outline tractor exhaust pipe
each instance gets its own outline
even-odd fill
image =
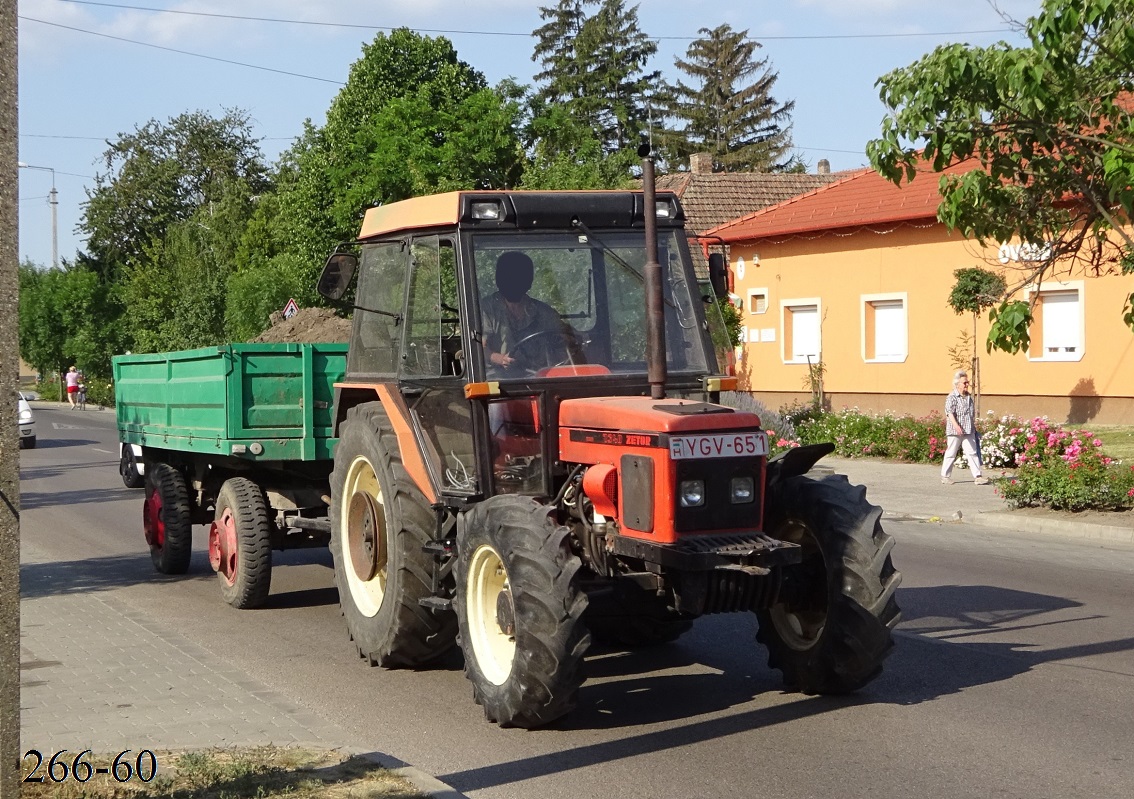
[[[646,262],[644,268],[647,325],[646,346],[647,373],[652,399],[664,399],[667,376],[667,361],[665,343],[665,324],[661,266],[658,260],[657,233],[657,217],[654,164],[650,156],[650,146],[644,143],[639,149],[639,154],[642,158],[644,205],[644,217],[646,244]]]

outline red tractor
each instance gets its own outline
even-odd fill
[[[809,693],[843,693],[860,688],[879,674],[900,614],[894,597],[900,578],[889,557],[894,540],[880,526],[881,511],[842,476],[806,476],[831,446],[800,447],[771,460],[759,417],[719,404],[721,391],[735,388],[735,379],[719,374],[729,343],[715,300],[724,290],[723,263],[713,258],[711,280],[699,283],[692,266],[681,207],[674,194],[653,192],[651,163],[644,191],[560,192],[464,191],[407,200],[367,211],[359,240],[332,254],[320,279],[320,292],[355,309],[346,377],[335,389],[337,444],[331,481],[331,548],[343,614],[359,654],[373,665],[414,668],[460,645],[476,701],[501,726],[538,727],[565,715],[576,703],[591,639],[633,646],[674,640],[704,613],[753,612],[760,623],[757,636],[790,687]]]

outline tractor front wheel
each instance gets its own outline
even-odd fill
[[[769,650],[769,665],[782,671],[786,685],[809,694],[841,694],[859,689],[880,674],[883,661],[893,647],[892,632],[901,615],[894,595],[902,577],[892,564],[890,554],[894,541],[880,526],[881,509],[866,501],[864,486],[852,486],[844,475],[834,475],[817,480],[803,476],[790,477],[770,499],[768,533],[774,537],[801,545],[803,562],[786,570],[779,604],[758,612],[759,628],[756,638]]]
[[[583,678],[582,659],[591,641],[582,618],[588,601],[575,580],[582,561],[569,550],[568,529],[551,521],[549,508],[528,497],[501,495],[477,504],[459,520],[456,601],[466,675],[473,684],[474,699],[483,706],[487,719],[506,727],[536,728],[547,724],[573,710]]]
[[[435,612],[421,605],[420,600],[432,595],[433,557],[422,549],[431,539],[436,518],[429,504],[404,467],[393,428],[381,403],[366,403],[350,409],[341,426],[331,481],[330,519],[332,530],[330,545],[341,608],[351,636],[361,656],[374,665],[389,667],[414,667],[436,659],[454,647],[457,621],[451,610]]]
[[[209,549],[210,563],[217,574],[224,600],[237,609],[260,608],[267,601],[270,590],[272,558],[271,545],[272,521],[264,494],[256,484],[245,478],[231,478],[223,484],[217,498],[215,519],[209,531]]]
[[[165,463],[154,463],[147,471],[146,495],[143,508],[143,520],[145,536],[155,568],[163,574],[183,574],[188,571],[192,552],[192,529],[187,480],[182,472]]]

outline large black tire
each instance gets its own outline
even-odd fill
[[[330,519],[332,530],[330,545],[342,613],[360,655],[374,665],[386,667],[414,667],[442,656],[455,645],[457,626],[454,612],[429,610],[418,601],[432,595],[433,557],[422,549],[431,538],[437,520],[428,502],[403,466],[395,433],[381,404],[374,401],[351,408],[341,426],[331,481]],[[352,538],[356,548],[352,555]]]
[[[145,479],[139,472],[132,445],[127,444],[121,445],[122,452],[120,460],[120,474],[125,487],[133,489],[143,487],[145,483]]]
[[[591,640],[582,618],[588,601],[575,580],[582,561],[569,550],[568,529],[553,522],[547,507],[528,497],[501,495],[477,504],[459,520],[456,601],[466,675],[473,685],[474,699],[482,705],[487,719],[506,727],[534,728],[550,723],[573,709],[583,679],[582,660]]]
[[[186,479],[182,472],[165,463],[154,463],[148,471],[143,514],[144,529],[152,560],[156,569],[163,574],[183,574],[188,571],[192,552],[192,535],[191,510]]]
[[[769,499],[769,535],[801,544],[804,562],[787,570],[781,603],[757,613],[759,624],[757,639],[769,650],[769,665],[782,671],[787,686],[809,694],[841,694],[859,689],[880,674],[883,661],[893,647],[892,632],[901,616],[894,594],[902,578],[889,557],[895,540],[881,528],[881,509],[867,502],[863,486],[852,486],[844,475],[833,475],[817,480],[803,476],[790,477]]]
[[[210,560],[217,575],[224,600],[236,609],[249,609],[264,606],[270,593],[272,559],[271,538],[273,526],[268,504],[263,492],[254,482],[245,478],[231,478],[222,485],[216,501],[215,520],[210,530],[209,542]]]
[[[592,601],[584,618],[594,640],[604,644],[634,648],[650,646],[673,642],[692,628],[692,621],[682,618],[660,598],[634,585],[616,582],[613,592],[602,600]]]

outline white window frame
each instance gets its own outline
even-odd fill
[[[907,291],[860,295],[860,343],[862,359],[867,363],[898,363],[905,362],[908,356],[909,342],[909,304]],[[866,321],[868,306],[878,303],[893,303],[900,302],[902,307],[904,325],[900,350],[898,354],[877,357],[877,327],[875,327],[875,334],[874,347],[875,357],[867,358],[868,346],[866,334],[867,326]]]
[[[768,307],[768,290],[765,286],[764,288],[752,288],[747,291],[747,301],[745,307],[746,315],[759,315],[766,314]],[[764,310],[753,310],[753,298],[757,296],[763,296],[764,302]]]
[[[1078,310],[1078,344],[1076,352],[1047,352],[1043,342],[1042,317],[1039,325],[1040,355],[1033,355],[1033,349],[1029,347],[1027,357],[1029,361],[1042,362],[1076,362],[1082,360],[1085,350],[1085,325],[1086,315],[1084,291],[1084,280],[1064,282],[1046,282],[1036,286],[1030,286],[1025,289],[1025,299],[1030,302],[1038,291],[1040,297],[1039,301],[1042,305],[1044,294],[1077,292]],[[1033,330],[1033,340],[1037,331]]]
[[[791,309],[814,306],[816,315],[818,346],[819,351],[811,362],[815,364],[822,360],[822,327],[823,311],[821,298],[817,297],[811,298],[801,298],[785,299],[780,302],[780,339],[781,359],[784,364],[808,364],[807,357],[796,358],[793,353],[787,351],[787,344],[790,338],[794,350],[795,332],[793,328],[791,337],[787,335],[788,330],[787,321]]]

